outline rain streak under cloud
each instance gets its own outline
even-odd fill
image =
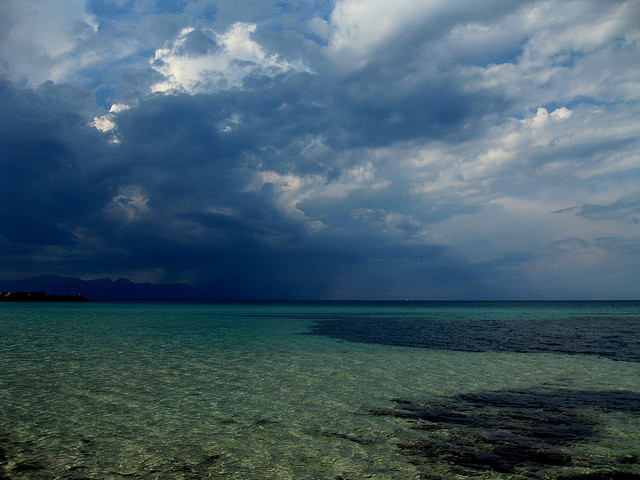
[[[637,1],[437,0],[238,1],[6,0],[0,5],[0,277],[6,279],[52,274],[89,278],[126,277],[134,281],[187,282],[218,298],[455,299],[640,298],[640,5]]]

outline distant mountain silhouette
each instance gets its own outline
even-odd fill
[[[202,298],[197,289],[186,283],[165,284],[135,283],[123,278],[114,281],[108,278],[85,281],[74,277],[60,277],[51,275],[19,280],[0,281],[0,291],[7,292],[43,292],[49,295],[75,295],[80,294],[91,300],[109,299],[126,300],[190,300]]]

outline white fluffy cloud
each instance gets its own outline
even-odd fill
[[[497,1],[479,3],[470,0],[400,0],[395,2],[356,0],[338,0],[329,19],[321,29],[319,24],[316,30],[327,32],[329,44],[328,54],[339,65],[349,70],[365,66],[372,60],[392,54],[403,55],[403,53],[392,53],[397,45],[414,48],[422,50],[426,58],[433,58],[443,54],[451,58],[459,55],[463,52],[455,50],[461,34],[479,34],[485,43],[497,45],[495,40],[496,32],[493,28],[494,23],[514,8],[510,5]],[[442,51],[436,43],[449,32],[454,33],[455,39],[446,50]],[[512,31],[508,27],[497,34],[500,40],[512,35]],[[479,43],[470,47],[477,50]]]
[[[386,180],[377,178],[375,169],[370,161],[368,161],[343,171],[338,178],[328,181],[326,177],[318,174],[298,175],[292,173],[286,174],[280,174],[274,171],[262,171],[257,173],[248,189],[252,191],[259,191],[268,185],[274,189],[276,202],[286,216],[294,220],[303,222],[311,232],[321,230],[326,227],[320,220],[307,216],[299,206],[304,202],[321,200],[344,201],[352,192],[363,191],[374,192],[386,188],[390,183]]]
[[[385,2],[387,1],[343,0],[337,2],[330,18],[332,28],[330,42],[330,47],[336,54],[349,55],[353,57],[365,58],[370,55],[372,50],[394,38],[402,31],[421,24],[424,17],[433,9],[439,8],[443,2],[411,1]]]
[[[127,185],[119,187],[117,194],[112,198],[107,207],[107,212],[113,217],[126,223],[130,223],[140,219],[150,211],[149,206],[149,196],[143,187],[136,185]]]
[[[116,129],[116,118],[118,113],[129,109],[130,105],[120,104],[113,104],[108,113],[99,117],[95,117],[93,121],[89,125],[104,133],[109,133]],[[111,143],[120,143],[120,139],[114,133],[111,137]]]
[[[177,92],[198,93],[209,92],[241,86],[243,79],[247,76],[253,74],[273,75],[290,70],[303,70],[300,64],[294,65],[282,59],[276,54],[267,54],[260,45],[250,37],[256,31],[257,25],[249,23],[237,22],[221,35],[209,29],[196,30],[192,27],[183,29],[173,43],[166,48],[156,50],[154,59],[150,61],[152,68],[163,75],[166,79],[151,86],[154,92]],[[198,49],[189,49],[189,40],[196,35],[202,36]],[[208,39],[210,43],[205,49],[201,47]]]

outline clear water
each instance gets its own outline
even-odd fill
[[[502,479],[549,478],[583,480],[640,478],[640,303],[405,303],[161,304],[139,303],[44,304],[0,304],[0,479],[444,479],[465,478]]]

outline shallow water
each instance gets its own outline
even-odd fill
[[[640,304],[631,302],[594,303],[407,303],[307,303],[167,304],[121,303],[0,305],[0,479],[206,479],[347,479],[552,478],[567,479],[640,478]]]

